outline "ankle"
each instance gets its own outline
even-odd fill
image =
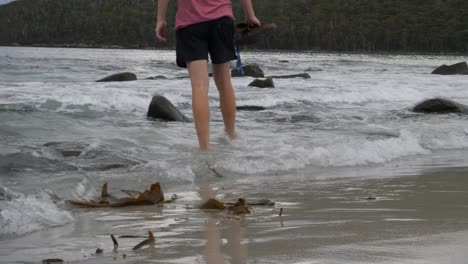
[[[208,151],[210,149],[209,144],[201,144],[200,142],[199,147],[201,151]]]
[[[229,131],[231,132],[225,131],[228,136],[231,140],[237,139],[237,133],[234,131]]]

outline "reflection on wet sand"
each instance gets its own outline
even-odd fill
[[[208,264],[226,263],[221,249],[222,243],[220,229],[218,225],[219,223],[215,217],[220,215],[218,214],[214,215],[213,213],[208,212],[206,213],[207,219],[204,226],[204,230],[206,241],[205,256]],[[246,235],[246,228],[242,224],[242,219],[235,218],[230,220],[230,225],[228,229],[228,242],[230,263],[237,264],[247,263],[247,259],[248,253],[246,244],[242,243]],[[216,197],[215,192],[211,186],[205,185],[200,188],[199,195],[204,201]]]
[[[221,239],[220,232],[215,220],[212,216],[208,216],[205,226],[205,238],[207,239],[205,252],[207,263],[224,263],[224,259],[221,252]]]
[[[205,226],[205,237],[207,241],[205,251],[206,260],[208,264],[214,264],[225,263],[225,260],[221,250],[222,243],[220,231],[217,221],[209,212],[207,215],[207,220]],[[230,220],[231,224],[228,230],[229,234],[229,238],[228,243],[229,251],[230,263],[238,264],[247,263],[248,250],[246,244],[242,243],[246,235],[246,228],[242,226],[242,222],[239,220]]]

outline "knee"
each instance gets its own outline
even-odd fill
[[[231,82],[229,78],[225,78],[219,77],[221,78],[215,78],[215,83],[218,90],[219,91],[221,92],[232,87]]]

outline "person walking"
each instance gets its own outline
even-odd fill
[[[234,36],[234,18],[231,0],[178,0],[178,9],[176,15],[176,60],[178,66],[187,68],[190,77],[192,89],[192,110],[200,149],[208,150],[210,146],[210,131],[209,127],[210,115],[210,110],[208,96],[209,81],[208,68],[208,53],[211,59],[214,80],[220,97],[220,108],[222,113],[226,134],[232,140],[237,137],[235,125],[236,121],[236,100],[231,81],[230,66],[230,61],[236,59]],[[167,41],[165,32],[167,27],[166,16],[169,0],[158,0],[158,11],[155,31],[157,40],[163,43]],[[262,24],[255,15],[251,0],[240,0],[246,17],[246,23],[253,26],[259,26]]]

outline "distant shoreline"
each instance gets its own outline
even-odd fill
[[[347,51],[325,50],[301,50],[265,49],[255,49],[247,48],[243,51],[260,52],[273,52],[296,53],[311,53],[324,54],[328,53],[335,54],[356,54],[379,55],[421,55],[444,56],[467,56],[468,53],[442,53],[420,52],[407,52],[397,51],[393,52],[383,51]],[[23,45],[16,43],[7,44],[3,43],[0,47],[18,47],[61,48],[69,48],[92,49],[112,49],[135,50],[176,50],[172,47],[140,47],[137,45],[130,46],[110,45],[103,45],[81,44],[39,44]]]

